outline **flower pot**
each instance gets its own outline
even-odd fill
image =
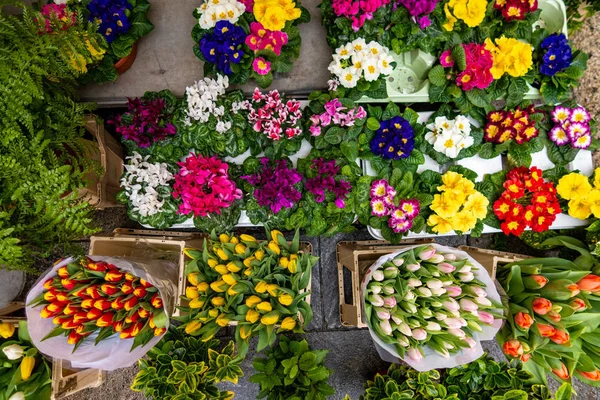
[[[539,0],[538,6],[541,11],[540,20],[533,26],[537,28],[545,27],[550,33],[564,33],[566,37],[568,33],[566,10],[564,2],[561,0]]]
[[[133,44],[132,49],[129,55],[121,59],[114,64],[115,69],[116,69],[118,74],[121,75],[123,74],[131,67],[135,60],[137,53],[137,42]]]

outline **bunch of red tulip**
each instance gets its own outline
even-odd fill
[[[57,327],[47,335],[44,339],[64,334],[69,344],[75,345],[74,351],[82,343],[85,338],[97,332],[95,344],[117,333],[121,339],[135,338],[132,348],[148,343],[152,337],[162,335],[166,330],[167,318],[158,289],[148,282],[120,269],[115,265],[83,257],[58,269],[56,276],[45,281],[43,292],[32,303],[33,307],[44,306],[40,313],[43,318],[50,318]]]
[[[535,258],[511,263],[499,268],[498,279],[509,296],[509,310],[507,322],[497,337],[507,357],[519,358],[526,363],[525,368],[530,371],[539,370],[534,376],[544,376],[544,372],[551,372],[562,381],[576,377],[591,385],[600,386],[600,355],[597,337],[600,337],[600,312],[597,311],[600,300],[600,268],[583,243],[568,237],[555,237],[543,243],[551,245],[565,244],[581,253],[581,257],[573,261],[556,258]]]

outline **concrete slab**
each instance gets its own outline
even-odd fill
[[[25,275],[23,271],[15,270],[0,269],[0,309],[8,305],[8,303],[14,300],[18,297],[22,290],[24,286],[25,280]]]
[[[125,104],[127,97],[140,97],[147,91],[171,90],[178,96],[183,96],[186,87],[203,77],[203,64],[193,53],[194,43],[191,38],[191,31],[196,21],[192,15],[193,9],[200,6],[202,0],[182,0],[174,2],[167,0],[153,0],[149,18],[155,25],[155,30],[139,42],[137,57],[132,67],[115,82],[102,85],[89,85],[80,91],[82,100],[93,101],[106,105]],[[307,94],[316,89],[325,88],[330,75],[327,68],[331,58],[331,51],[327,45],[325,29],[321,24],[321,15],[317,7],[321,0],[306,0],[301,3],[311,12],[311,22],[300,26],[302,41],[301,53],[291,72],[277,76],[270,88],[282,90],[289,94]],[[252,81],[242,88],[248,93],[252,92],[255,86]]]

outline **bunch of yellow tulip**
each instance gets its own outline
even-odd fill
[[[185,296],[189,306],[182,307],[185,332],[209,341],[221,328],[236,324],[236,337],[241,354],[247,351],[249,338],[259,335],[258,352],[275,341],[275,326],[280,326],[277,332],[286,331],[302,332],[302,325],[308,323],[312,317],[310,306],[304,299],[309,295],[308,289],[312,269],[318,258],[299,250],[299,232],[289,244],[281,232],[274,230],[267,233],[268,241],[259,241],[249,235],[212,234],[209,240],[205,240],[203,250],[186,249],[185,253],[190,258],[186,267],[187,284]]]

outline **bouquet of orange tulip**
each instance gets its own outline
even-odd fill
[[[546,382],[546,372],[552,372],[559,380],[570,381],[574,376],[588,384],[600,387],[600,265],[583,243],[570,237],[558,236],[546,240],[542,245],[547,246],[565,246],[581,254],[573,261],[560,258],[533,258],[507,264],[498,269],[498,279],[509,296],[509,313],[506,324],[498,335],[499,342],[505,354],[511,358],[520,358],[524,363],[525,368],[534,374],[538,383]]]
[[[56,275],[46,280],[42,292],[27,305],[33,307],[44,306],[39,315],[44,318],[51,318],[56,327],[41,340],[61,335],[66,335],[68,344],[73,345],[73,353],[83,343],[84,339],[94,334],[95,344],[116,334],[122,339],[133,339],[131,350],[146,344],[153,338],[165,333],[168,321],[158,289],[147,281],[104,261],[96,261],[88,257],[81,257],[59,268]]]
[[[258,241],[252,236],[243,234],[239,236],[224,234],[218,236],[213,232],[209,240],[204,243],[203,250],[185,249],[186,254],[192,259],[186,266],[187,284],[185,299],[189,307],[182,307],[184,328],[188,334],[202,337],[203,341],[210,340],[221,328],[235,323],[237,344],[240,354],[248,352],[248,342],[252,336],[259,335],[257,352],[274,343],[276,324],[280,331],[291,331],[302,334],[302,326],[312,320],[312,309],[305,299],[310,293],[307,289],[310,283],[312,268],[319,259],[300,250],[298,230],[292,242],[288,243],[281,232],[274,230],[267,233],[268,241]]]

